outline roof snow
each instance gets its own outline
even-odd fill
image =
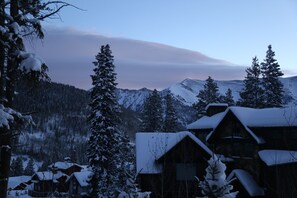
[[[226,114],[226,113],[230,111],[240,120],[242,124],[248,127],[276,127],[293,126],[297,126],[297,109],[292,107],[282,108],[270,108],[258,109],[242,107],[233,107],[233,106],[226,109],[225,112],[219,113],[209,117],[205,116],[192,123],[188,125],[187,129],[197,129],[216,128]]]
[[[79,183],[81,187],[85,187],[89,185],[88,181],[89,179],[89,177],[92,172],[90,171],[85,171],[81,172],[74,172],[72,176],[73,177],[75,177]]]
[[[136,133],[136,163],[137,173],[148,174],[154,174],[161,173],[162,169],[161,165],[155,162],[159,159],[171,149],[180,142],[186,137],[190,138],[209,154],[212,155],[212,151],[196,137],[191,133],[186,131],[184,132],[168,133],[160,132],[140,133]]]
[[[49,180],[53,180],[53,173],[49,171],[44,171],[42,172],[36,172],[32,177],[32,179],[35,175],[37,176],[39,180],[43,180],[47,181]]]
[[[9,177],[8,184],[8,189],[12,189],[16,187],[20,184],[24,182],[28,182],[31,178],[31,176],[17,176],[15,177]]]
[[[225,115],[226,114],[225,112],[221,112],[221,113],[214,114],[213,116],[204,116],[196,121],[186,126],[188,130],[199,129],[212,129],[216,127],[217,125],[222,119]]]
[[[54,169],[65,170],[73,166],[79,166],[79,165],[75,163],[63,162],[56,162],[48,166],[49,168]]]
[[[240,121],[251,136],[260,144],[265,143],[265,140],[253,133],[253,131],[249,128],[258,127],[286,127],[297,126],[297,111],[294,107],[280,108],[270,108],[258,109],[242,107],[228,107],[224,112],[218,113],[214,115],[209,117],[205,116],[192,123],[187,126],[187,129],[191,130],[198,129],[213,129],[213,131],[206,137],[207,141],[212,135],[215,130],[220,123],[228,112],[232,112]]]
[[[249,127],[274,127],[293,126],[297,126],[297,121],[296,117],[297,113],[297,109],[292,108],[294,107],[280,108],[271,108],[257,109],[241,107],[231,107],[227,109],[230,109],[242,123]]]
[[[268,166],[280,165],[285,164],[293,163],[297,163],[297,151],[285,150],[263,150],[258,152],[260,159]]]
[[[235,177],[237,178],[246,190],[251,197],[258,196],[264,196],[264,192],[263,188],[262,188],[257,184],[253,178],[247,171],[240,169],[234,169],[227,178],[228,181],[230,181]]]

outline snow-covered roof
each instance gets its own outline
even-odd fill
[[[291,107],[283,108],[270,108],[258,109],[243,107],[228,107],[224,113],[218,113],[216,117],[212,116],[211,119],[206,119],[199,121],[194,122],[192,128],[195,129],[199,129],[199,125],[203,127],[203,123],[206,126],[211,126],[211,122],[214,129],[206,138],[208,140],[215,132],[217,127],[223,119],[228,112],[232,112],[239,120],[245,128],[248,133],[255,139],[257,143],[261,144],[266,143],[264,139],[256,135],[250,128],[257,127],[286,127],[297,126],[297,121],[296,117],[297,113],[296,109]],[[195,126],[194,123],[198,123]]]
[[[36,172],[32,177],[32,178],[36,175],[37,176],[39,180],[43,180],[47,181],[48,180],[52,180],[53,178],[53,173],[49,171],[45,171],[41,172]]]
[[[77,166],[81,167],[79,165],[75,163],[65,162],[56,162],[48,166],[49,168],[54,169],[65,170],[73,166]]]
[[[297,126],[297,118],[296,120],[297,111],[296,109],[292,107],[282,108],[269,108],[259,109],[240,107],[230,107],[227,109],[231,110],[242,123],[249,127],[278,127],[293,126]]]
[[[155,161],[159,159],[177,144],[181,141],[186,137],[190,138],[209,154],[212,155],[212,151],[196,137],[191,133],[187,131],[182,132],[170,133],[159,132],[141,133],[136,133],[136,163],[137,173],[148,174],[154,174],[161,173],[162,169],[161,165]]]
[[[20,184],[24,182],[29,182],[27,181],[31,180],[31,176],[18,176],[14,177],[9,177],[8,184],[8,189],[12,189],[19,185]]]
[[[253,178],[247,171],[240,169],[236,169],[232,171],[227,178],[228,181],[232,180],[235,177],[239,180],[242,185],[246,190],[251,197],[260,196],[264,196],[264,192],[263,188],[260,187]]]
[[[216,127],[217,125],[222,119],[225,116],[226,112],[220,112],[222,113],[215,114],[212,116],[204,116],[196,121],[186,126],[188,130],[199,129],[212,129]]]
[[[297,163],[297,151],[285,150],[263,150],[258,152],[260,159],[268,166],[272,166],[286,164],[293,163]]]
[[[92,172],[90,171],[85,171],[81,172],[74,172],[72,176],[76,178],[79,183],[81,187],[85,187],[89,185],[88,180],[89,177]]]

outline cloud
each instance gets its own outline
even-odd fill
[[[87,89],[91,87],[91,77],[93,66],[92,62],[95,60],[95,56],[99,51],[101,45],[106,44],[110,44],[114,56],[119,87],[136,89],[144,87],[151,88],[165,88],[186,78],[202,79],[203,80],[210,76],[217,80],[242,79],[245,74],[245,67],[232,64],[226,61],[211,58],[198,52],[187,50],[157,43],[148,42],[122,38],[109,37],[95,34],[91,34],[71,29],[61,29],[49,28],[43,41],[32,44],[28,43],[27,46],[28,50],[34,52],[46,62],[50,69],[50,75],[53,81],[69,84],[80,88]]]

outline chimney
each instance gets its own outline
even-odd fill
[[[206,115],[208,116],[212,116],[218,113],[223,112],[228,108],[228,104],[226,103],[211,103],[207,105],[205,109],[206,111]]]

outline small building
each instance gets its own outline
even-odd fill
[[[136,161],[137,175],[138,182],[142,191],[147,191],[152,192],[150,196],[153,197],[194,197],[199,195],[198,183],[195,177],[202,179],[205,173],[205,168],[208,166],[207,161],[212,155],[212,151],[207,146],[191,133],[187,131],[183,132],[169,133],[156,132],[146,133],[136,133]]]
[[[86,197],[89,193],[89,189],[90,191],[88,180],[91,173],[91,171],[83,171],[81,172],[74,172],[70,177],[67,182],[69,182],[69,197],[76,197],[74,198]]]
[[[51,195],[52,193],[57,192],[67,192],[68,190],[68,186],[66,182],[69,176],[61,172],[55,173],[49,171],[45,171],[43,172],[37,172],[32,176],[31,180],[33,184],[33,188],[29,190],[29,195],[35,197],[46,197]]]

